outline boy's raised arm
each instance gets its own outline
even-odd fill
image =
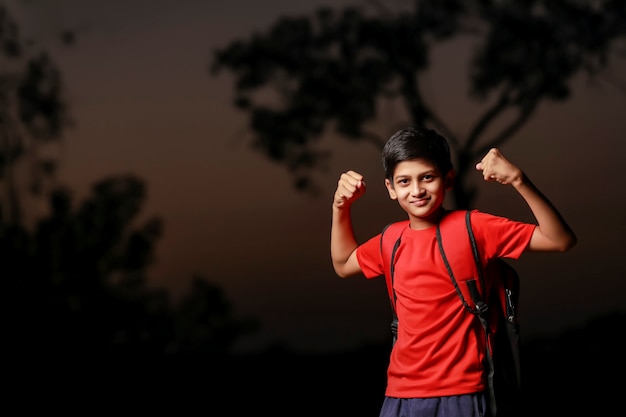
[[[333,198],[331,228],[331,240],[330,244],[332,264],[334,269],[338,276],[343,277],[351,276],[361,272],[356,256],[356,249],[358,245],[353,231],[350,208],[353,203],[362,196],[366,189],[366,186],[362,175],[354,171],[347,171],[341,175]]]
[[[507,160],[497,149],[492,148],[476,166],[477,170],[482,171],[483,177],[486,181],[495,181],[499,183],[512,185],[527,203],[537,221],[538,225],[534,232],[528,247],[529,251],[544,251],[563,252],[573,247],[577,241],[575,234],[552,203],[543,195],[522,170]]]

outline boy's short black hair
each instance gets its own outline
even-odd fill
[[[396,165],[403,161],[421,158],[425,159],[435,164],[441,172],[442,175],[446,175],[453,168],[451,160],[449,144],[445,138],[434,130],[426,128],[409,127],[400,130],[393,134],[388,140],[384,146],[382,153],[382,163],[385,173],[385,177],[391,181],[393,180],[393,175]]]

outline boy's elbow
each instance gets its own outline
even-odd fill
[[[571,249],[576,245],[578,241],[576,236],[573,233],[568,240],[563,250],[563,251],[567,251]]]
[[[339,271],[335,270],[336,274],[339,278],[347,278],[352,275],[346,273],[342,271]]]
[[[358,274],[361,270],[357,259],[356,250],[356,245],[352,250],[331,251],[331,259],[332,265],[337,276],[341,278],[345,278],[353,276]]]
[[[573,248],[577,243],[577,238],[574,234],[570,234],[567,238],[562,241],[560,246],[556,249],[560,252],[565,252]]]
[[[530,242],[530,248],[532,251],[543,252],[566,252],[575,246],[577,242],[577,236],[570,230],[566,230],[559,233],[545,234],[540,228],[536,228]]]
[[[346,278],[352,275],[352,274],[347,271],[343,264],[341,265],[334,264],[333,266],[336,275],[341,278]]]
[[[348,261],[338,261],[333,263],[333,267],[336,275],[341,278],[347,278],[356,275],[360,270],[355,270],[354,266]]]

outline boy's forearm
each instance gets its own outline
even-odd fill
[[[339,208],[333,206],[331,228],[331,240],[330,244],[331,254],[331,259],[336,273],[341,276],[346,276],[342,271],[342,267],[346,264],[350,256],[358,246],[353,230],[350,209],[349,207]]]
[[[548,199],[532,182],[524,173],[520,179],[512,184],[517,191],[526,202],[531,210],[538,224],[538,227],[543,236],[551,242],[550,246],[535,248],[540,250],[545,249],[547,250],[566,251],[576,244],[576,237],[572,230],[552,203]]]

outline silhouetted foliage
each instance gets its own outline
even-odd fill
[[[214,75],[225,69],[235,76],[235,106],[249,115],[249,127],[254,137],[252,145],[271,160],[284,164],[293,175],[296,189],[315,192],[314,170],[324,169],[331,152],[318,144],[321,138],[332,131],[347,140],[373,143],[379,151],[391,132],[407,124],[434,127],[449,138],[456,156],[457,184],[453,192],[458,208],[468,207],[476,194],[466,175],[489,148],[501,145],[516,135],[544,101],[565,101],[571,94],[571,82],[582,73],[594,78],[620,52],[613,47],[624,39],[626,24],[626,3],[618,0],[587,1],[573,0],[544,1],[418,0],[411,10],[392,11],[381,2],[367,2],[377,6],[372,14],[365,8],[352,7],[337,11],[323,7],[312,17],[281,18],[264,33],[255,33],[246,40],[238,40],[214,52],[211,71]],[[429,103],[424,90],[437,89],[427,79],[433,52],[453,41],[462,41],[473,50],[467,73],[468,94],[482,111],[468,130],[462,134],[454,120],[444,120],[433,103]],[[386,132],[378,133],[376,126],[388,125]]]
[[[223,293],[222,289],[211,284],[201,277],[194,277],[191,291],[183,300],[178,310],[177,319],[176,350],[181,353],[188,354],[228,353],[230,349],[244,333],[250,333],[257,330],[258,324],[255,320],[249,319],[234,320],[232,306]]]
[[[50,196],[50,215],[39,220],[32,232],[22,227],[0,225],[0,245],[5,260],[3,274],[11,285],[6,287],[6,302],[13,317],[10,322],[12,330],[7,336],[6,345],[18,352],[39,351],[41,355],[83,355],[89,353],[152,354],[227,353],[242,334],[256,329],[255,322],[234,317],[229,304],[221,290],[200,277],[196,277],[191,293],[178,304],[173,304],[164,290],[149,290],[146,284],[146,268],[152,264],[155,245],[162,232],[161,220],[154,218],[137,225],[138,217],[145,195],[145,186],[138,178],[127,176],[102,180],[94,185],[92,194],[74,209],[69,191],[58,189]]]
[[[227,354],[242,335],[256,330],[258,325],[254,320],[237,318],[221,289],[201,277],[196,277],[190,292],[180,303],[174,303],[165,290],[148,288],[146,270],[153,264],[156,244],[163,231],[162,221],[155,217],[141,223],[140,214],[147,195],[144,181],[132,175],[107,178],[94,183],[90,195],[80,202],[74,201],[71,192],[58,184],[55,178],[57,162],[47,148],[59,144],[65,129],[71,125],[63,95],[61,76],[53,61],[33,40],[21,40],[18,26],[4,6],[0,5],[0,203],[0,251],[2,255],[3,305],[6,309],[4,345],[11,358],[65,357],[77,359],[100,354],[146,355]],[[63,42],[70,45],[75,39],[73,33],[62,31]],[[46,206],[26,216],[26,208]]]
[[[38,49],[34,41],[26,41],[21,38],[18,25],[13,19],[4,5],[0,5],[0,188],[0,215],[5,222],[18,223],[22,222],[24,200],[27,195],[41,196],[47,181],[55,177],[57,162],[50,152],[44,152],[60,142],[62,132],[70,123],[62,93],[62,81],[58,69],[45,51]]]

